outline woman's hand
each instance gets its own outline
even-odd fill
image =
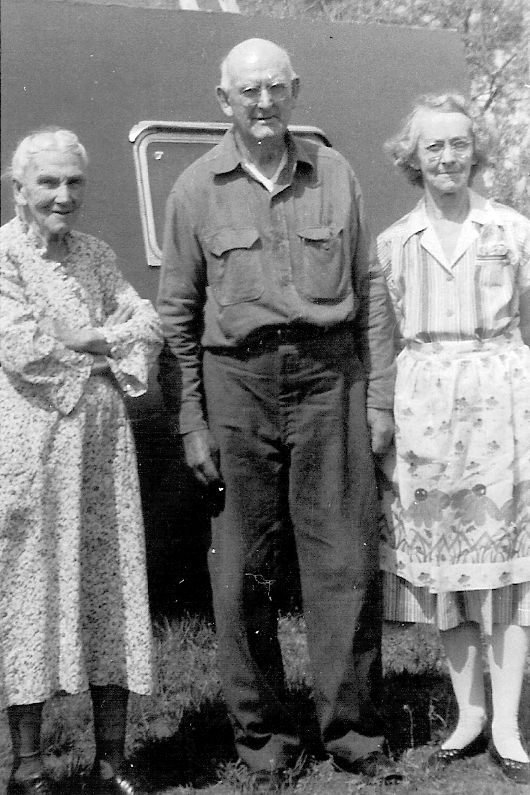
[[[91,375],[107,375],[112,374],[106,357],[102,355],[94,355],[94,361],[91,370]]]
[[[65,324],[58,321],[54,321],[54,333],[57,339],[66,347],[77,352],[88,353],[105,356],[110,354],[110,347],[106,341],[101,330],[94,327],[87,327],[83,329],[72,329]]]
[[[134,313],[134,306],[124,305],[119,307],[107,318],[106,325],[110,326],[114,326],[120,324],[125,323],[130,320]]]
[[[110,355],[110,347],[106,341],[102,331],[96,327],[87,327],[83,329],[73,329],[65,324],[55,320],[53,324],[55,337],[66,347],[77,352],[88,353],[105,356]],[[107,325],[113,326],[127,322],[134,315],[134,307],[127,305],[123,305],[115,310],[107,319]]]

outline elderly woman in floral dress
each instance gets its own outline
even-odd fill
[[[395,454],[384,462],[385,479],[383,495],[388,524],[381,548],[385,588],[385,619],[434,623],[440,628],[460,715],[455,729],[430,760],[436,768],[485,750],[486,709],[480,632],[485,636],[492,687],[493,710],[490,755],[510,780],[530,782],[530,763],[518,732],[518,711],[527,652],[530,620],[530,298],[530,221],[508,207],[482,198],[468,187],[476,170],[485,163],[484,139],[462,96],[449,94],[421,98],[397,137],[387,145],[395,161],[413,183],[422,187],[425,194],[417,206],[378,237],[378,254],[393,299],[399,348],[395,406],[396,433]]]
[[[83,200],[88,156],[76,136],[68,130],[52,129],[31,134],[18,145],[11,168],[17,216],[0,229],[0,635],[0,688],[6,701],[14,756],[9,792],[42,795],[51,791],[39,750],[42,704],[56,692],[77,693],[90,688],[93,706],[97,758],[93,774],[96,791],[133,795],[137,790],[123,756],[128,693],[149,694],[152,684],[150,630],[146,584],[144,538],[134,445],[123,397],[137,397],[146,391],[149,365],[161,345],[156,311],[121,277],[113,251],[101,240],[72,230]]]

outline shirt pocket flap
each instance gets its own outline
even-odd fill
[[[318,227],[309,227],[299,228],[297,232],[299,236],[307,240],[316,241],[326,241],[336,236],[340,230],[336,228],[328,226],[322,226]]]
[[[207,247],[215,256],[220,257],[227,252],[236,249],[251,249],[258,240],[260,236],[256,228],[227,229],[216,231],[206,239]]]
[[[340,303],[351,290],[351,268],[344,260],[342,227],[337,224],[315,226],[299,226],[296,231],[300,241],[301,266],[297,278],[297,288],[303,297],[315,303]]]

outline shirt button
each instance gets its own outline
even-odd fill
[[[450,309],[448,309],[446,313],[446,316],[449,317],[453,317],[455,313],[454,314],[454,310]]]
[[[454,276],[450,274],[449,273],[446,277],[446,280],[449,281],[454,281]]]

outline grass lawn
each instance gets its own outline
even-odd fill
[[[128,751],[144,775],[148,792],[168,795],[199,792],[222,793],[252,793],[252,777],[235,760],[230,729],[220,693],[216,664],[216,643],[213,628],[205,618],[190,617],[161,622],[155,627],[159,674],[156,694],[149,698],[131,697]],[[390,729],[389,740],[405,780],[391,789],[395,793],[493,795],[522,792],[525,788],[508,783],[485,755],[455,764],[437,778],[426,771],[426,761],[436,741],[443,737],[454,720],[455,708],[437,637],[428,627],[387,627],[384,636],[385,699]],[[292,708],[299,720],[312,760],[300,778],[287,785],[284,792],[311,795],[347,795],[351,793],[377,793],[384,789],[358,777],[336,772],[320,750],[313,708],[303,620],[298,614],[280,618],[280,631]],[[93,752],[90,704],[86,695],[55,698],[46,706],[43,740],[48,766],[57,781],[60,795],[79,792],[79,775],[89,769]],[[0,713],[0,793],[5,792],[11,758],[5,713]],[[525,683],[520,719],[522,733],[530,739],[530,670]]]

